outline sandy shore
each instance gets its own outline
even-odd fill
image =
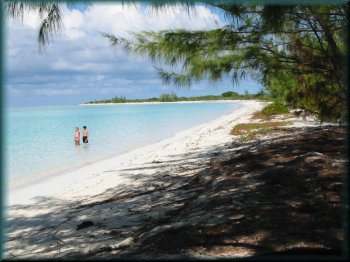
[[[263,108],[266,103],[254,101],[240,101],[244,106],[213,121],[179,133],[172,137],[127,153],[103,160],[20,189],[10,191],[6,213],[8,239],[5,244],[5,258],[15,259],[50,258],[86,258],[112,256],[126,257],[141,254],[154,257],[160,254],[185,255],[189,258],[202,258],[245,257],[261,253],[288,250],[296,247],[319,248],[323,250],[329,248],[340,249],[341,238],[339,191],[343,160],[339,157],[340,132],[322,127],[314,120],[290,116],[280,116],[294,122],[289,130],[266,135],[263,140],[245,144],[229,133],[235,124],[259,121],[250,119],[253,113]],[[305,210],[312,208],[322,202],[312,218],[305,219]],[[287,218],[289,219],[291,240],[281,233],[285,228]],[[323,219],[310,234],[304,234],[319,218]],[[319,181],[313,178],[315,169],[321,170]],[[295,173],[301,174],[298,181],[293,181]],[[328,203],[318,200],[326,194]],[[295,198],[299,193],[305,195]],[[300,192],[300,185],[305,187]],[[327,191],[319,191],[328,187]],[[164,259],[173,257],[166,255]]]
[[[262,102],[241,100],[235,100],[244,106],[215,120],[178,133],[174,136],[156,143],[133,150],[127,153],[86,165],[83,167],[41,179],[24,187],[10,189],[7,201],[8,205],[32,203],[43,197],[62,197],[66,199],[78,199],[83,197],[96,195],[118,185],[123,184],[135,183],[132,178],[127,178],[121,174],[122,170],[130,170],[142,167],[146,168],[155,162],[172,160],[177,161],[186,159],[186,155],[190,155],[199,152],[210,151],[211,147],[215,151],[215,146],[219,146],[229,142],[233,138],[229,133],[234,124],[247,121],[252,113],[261,109],[266,103]],[[150,169],[146,171],[151,174],[157,170]]]

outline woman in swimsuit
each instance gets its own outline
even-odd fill
[[[80,132],[78,127],[76,127],[75,130],[75,136],[74,137],[75,145],[80,145]]]

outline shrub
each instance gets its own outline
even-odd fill
[[[159,98],[160,101],[163,102],[174,102],[178,100],[177,97],[177,95],[176,94],[172,92],[171,94],[161,94]]]
[[[271,120],[272,117],[269,115],[262,114],[261,111],[258,111],[254,113],[253,114],[251,118],[252,119],[258,119],[267,120]]]
[[[274,103],[267,105],[261,112],[262,114],[267,115],[273,115],[289,113],[289,111],[288,107],[279,102],[274,102]]]
[[[220,96],[225,97],[239,97],[239,94],[237,92],[230,91],[222,93],[222,95]]]
[[[275,128],[291,124],[293,122],[287,121],[289,122],[273,122],[253,123],[246,123],[238,124],[231,130],[231,134],[234,135],[241,135],[252,130],[263,130],[264,134],[265,133],[272,128]]]

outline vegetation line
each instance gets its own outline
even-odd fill
[[[252,99],[265,100],[269,100],[269,95],[262,92],[256,94],[252,94],[246,93],[242,95],[232,91],[228,91],[219,95],[211,95],[191,97],[179,97],[174,93],[167,94],[163,94],[158,97],[154,97],[145,99],[128,99],[122,96],[109,99],[97,100],[92,101],[84,103],[85,104],[109,103],[129,103],[134,102],[132,103],[153,102],[169,102],[192,101],[204,101],[227,100],[239,100],[237,99],[245,100]]]

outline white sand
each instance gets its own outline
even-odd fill
[[[75,254],[88,254],[106,247],[114,247],[126,244],[131,245],[134,240],[131,233],[144,225],[149,218],[158,219],[170,210],[176,210],[179,199],[184,199],[181,195],[173,195],[171,191],[184,185],[177,179],[173,184],[170,177],[182,176],[191,177],[191,171],[199,172],[207,167],[213,156],[220,152],[220,157],[226,157],[226,152],[239,150],[238,147],[226,146],[240,137],[230,135],[231,128],[238,123],[257,122],[261,120],[251,120],[252,113],[262,109],[266,103],[254,101],[239,101],[243,106],[209,123],[203,124],[179,133],[172,137],[150,145],[101,161],[96,162],[74,170],[51,177],[26,187],[9,191],[8,203],[10,207],[6,210],[8,240],[5,244],[7,249],[5,257],[12,258],[58,258]],[[162,174],[166,174],[170,186],[169,191],[159,191],[157,200],[154,204],[149,196],[135,194],[134,188],[157,194],[155,184]],[[320,125],[315,120],[289,116],[279,116],[281,121],[293,121],[293,126],[299,127]],[[75,228],[85,220],[90,220],[100,224],[94,227],[89,227],[81,231]],[[135,195],[124,201],[103,202],[124,194]],[[122,233],[108,237],[113,230]],[[144,233],[151,233],[160,227],[156,227]],[[146,239],[143,232],[139,237]],[[268,134],[264,139],[270,139]],[[115,252],[119,252],[117,247]],[[179,170],[188,170],[183,172]]]
[[[138,148],[123,154],[117,155],[113,157],[88,164],[80,168],[75,169],[52,176],[48,176],[24,187],[8,190],[6,202],[9,206],[19,204],[32,204],[43,198],[53,197],[71,201],[75,200],[84,199],[101,194],[109,189],[122,184],[126,185],[131,184],[143,183],[133,177],[137,175],[135,170],[142,171],[142,173],[151,175],[159,171],[165,171],[175,167],[184,166],[190,161],[192,164],[196,162],[201,163],[209,160],[210,153],[215,151],[220,147],[231,142],[234,138],[230,133],[233,126],[239,123],[243,123],[252,122],[251,117],[252,113],[260,110],[268,103],[259,101],[247,100],[240,100],[232,101],[228,100],[227,102],[238,102],[243,106],[209,123],[206,123],[178,133],[174,136],[153,144]],[[303,118],[289,116],[287,120],[294,122],[290,127],[299,127],[320,125],[311,117]],[[173,164],[160,164],[164,162]],[[325,123],[322,125],[327,125],[330,123]],[[96,197],[91,199],[96,201]],[[285,120],[282,116],[281,120]]]
[[[146,169],[147,166],[154,165],[153,161],[178,161],[178,164],[183,165],[182,161],[186,160],[186,154],[207,151],[216,147],[232,141],[232,136],[229,134],[232,127],[237,123],[249,121],[250,115],[254,112],[261,109],[267,103],[254,101],[243,101],[233,101],[239,102],[244,106],[215,120],[178,133],[174,136],[157,143],[142,147],[114,157],[89,164],[83,167],[37,181],[31,185],[16,189],[9,190],[7,201],[8,205],[32,203],[43,197],[53,197],[58,196],[62,199],[66,199],[75,200],[99,194],[111,188],[121,184],[126,184],[135,182],[131,175],[127,176],[123,175],[123,171],[138,168],[145,168],[144,173],[152,174],[157,171],[154,168]]]

